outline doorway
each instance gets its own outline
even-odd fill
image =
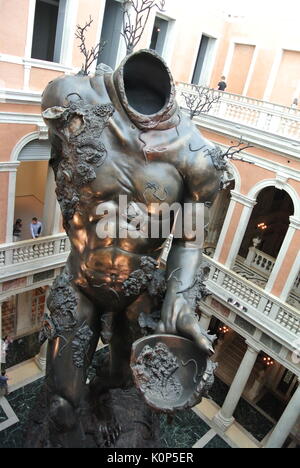
[[[198,85],[207,86],[209,82],[212,69],[213,61],[213,52],[215,48],[216,39],[203,34],[201,38],[200,44],[197,57],[192,79],[192,84]]]

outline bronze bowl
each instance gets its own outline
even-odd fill
[[[167,413],[189,408],[193,406],[201,401],[202,395],[206,380],[206,371],[208,367],[208,361],[207,354],[196,346],[192,341],[181,336],[166,334],[156,334],[139,339],[132,344],[131,363],[130,363],[135,385],[142,395],[147,404],[156,410]]]

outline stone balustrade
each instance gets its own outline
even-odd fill
[[[250,247],[248,253],[248,254],[244,263],[251,268],[254,268],[258,270],[262,273],[267,277],[270,275],[274,266],[276,259],[254,247]]]
[[[208,289],[215,295],[232,306],[237,308],[241,315],[247,316],[259,323],[266,323],[265,317],[268,317],[268,326],[272,323],[278,325],[290,334],[294,335],[296,338],[300,336],[300,314],[298,310],[265,291],[258,286],[228,269],[223,265],[209,257],[205,256],[205,259],[210,266],[210,275],[207,284]]]
[[[211,90],[215,96],[220,95],[220,100],[212,106],[208,114],[223,119],[239,123],[268,132],[284,136],[291,139],[300,140],[300,110],[240,95],[216,90]],[[177,99],[181,108],[187,108],[186,103],[184,98],[181,93],[183,92],[193,94],[195,94],[195,86],[187,83],[177,83]]]
[[[4,273],[4,268],[15,265],[19,265],[31,262],[38,259],[43,259],[68,252],[70,249],[70,244],[66,234],[61,232],[60,234],[17,242],[13,243],[0,245],[0,268]]]

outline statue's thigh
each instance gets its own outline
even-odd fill
[[[75,405],[79,403],[85,384],[87,375],[87,369],[90,364],[98,342],[100,329],[100,318],[96,312],[93,304],[72,282],[72,278],[64,271],[55,281],[49,295],[48,304],[50,314],[44,325],[45,333],[48,334],[49,340],[47,362],[47,383],[53,392],[69,400]]]

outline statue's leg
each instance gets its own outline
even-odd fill
[[[77,414],[81,402],[85,396],[87,389],[86,383],[87,371],[96,348],[100,331],[100,319],[95,312],[94,304],[79,291],[72,281],[72,276],[65,270],[55,281],[51,289],[48,300],[48,307],[51,314],[46,318],[42,332],[49,340],[47,361],[46,380],[49,408],[49,413],[51,424],[58,432],[63,433],[73,431],[77,424],[78,418]]]
[[[113,331],[110,343],[110,372],[113,379],[117,382],[119,382],[119,387],[131,385],[133,384],[132,375],[130,364],[131,351],[133,342],[142,337],[143,336],[139,322],[139,317],[141,313],[146,315],[151,313],[151,310],[153,306],[151,297],[147,293],[143,293],[136,299],[122,312],[114,315],[112,326]]]

